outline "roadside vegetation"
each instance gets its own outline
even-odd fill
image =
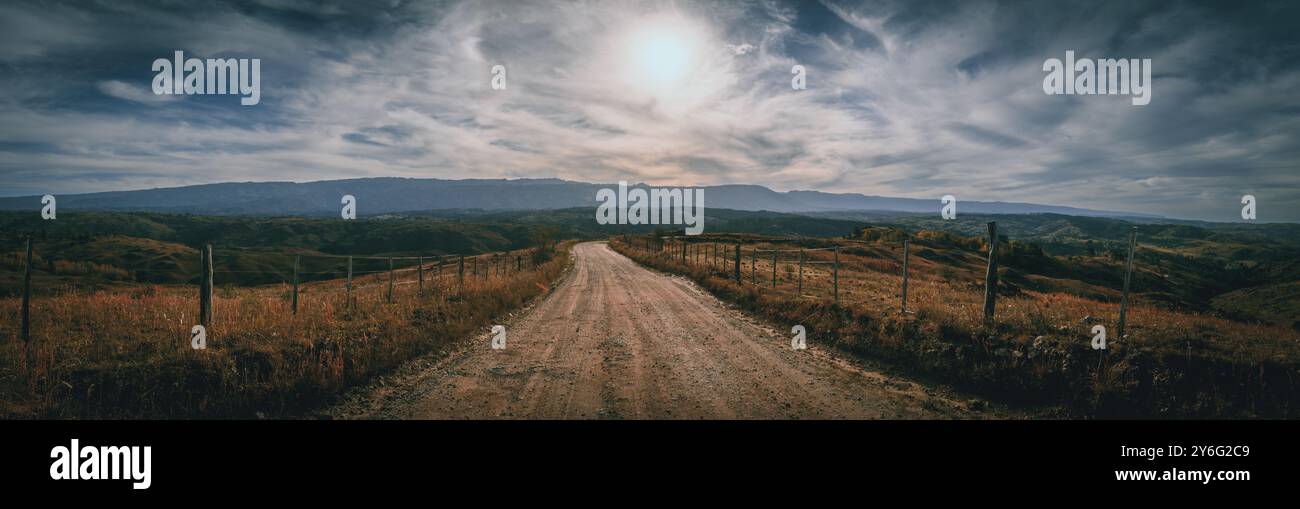
[[[425,261],[423,285],[414,262],[395,270],[391,302],[389,298],[389,276],[385,270],[367,271],[354,279],[353,305],[348,306],[345,280],[326,273],[299,284],[298,313],[292,313],[293,291],[289,283],[242,285],[237,277],[268,269],[229,270],[229,279],[214,290],[214,316],[203,351],[191,348],[191,327],[198,323],[198,288],[190,283],[140,283],[144,268],[122,277],[120,265],[65,261],[46,254],[33,264],[42,287],[31,302],[31,341],[23,342],[20,330],[21,297],[11,294],[0,301],[0,418],[229,418],[292,417],[326,404],[344,389],[363,382],[417,356],[447,348],[453,342],[487,330],[497,320],[547,291],[570,263],[566,243],[558,246],[546,234],[532,237],[533,247],[467,257],[464,282],[460,284],[456,264]],[[197,276],[197,249],[178,243],[151,253],[156,262],[174,260],[168,271],[181,281]],[[114,235],[86,239],[88,245],[157,245],[159,241]],[[12,258],[3,260],[7,278],[15,280]],[[114,253],[126,258],[138,254],[124,249]]]
[[[720,234],[685,238],[694,248],[685,263],[654,236],[612,237],[612,247],[646,266],[687,276],[717,296],[744,309],[786,325],[803,324],[811,341],[879,360],[911,373],[931,377],[1003,402],[1055,408],[1062,417],[1104,417],[1292,418],[1300,411],[1300,333],[1288,326],[1290,317],[1274,316],[1264,321],[1241,321],[1196,307],[1168,289],[1170,273],[1187,269],[1161,262],[1166,259],[1140,248],[1133,280],[1134,293],[1124,338],[1115,337],[1124,260],[1105,252],[1061,257],[1049,255],[1033,243],[1002,240],[996,319],[987,325],[982,315],[987,239],[939,231],[912,232],[907,313],[901,309],[903,231],[890,228],[863,228],[853,238],[819,239]],[[775,269],[768,249],[806,249],[802,288],[799,292],[797,254],[780,252]],[[1105,355],[1091,347],[1093,325],[1105,325],[1111,335]],[[833,253],[829,247],[839,247],[839,305],[834,303]],[[735,244],[742,244],[741,282],[735,281]],[[721,262],[709,257],[713,243],[721,245]]]

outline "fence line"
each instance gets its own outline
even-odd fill
[[[808,266],[829,266],[829,298],[838,306],[840,296],[839,285],[841,262],[839,258],[841,246],[790,249],[778,248],[743,247],[744,242],[735,240],[721,241],[685,236],[659,237],[624,237],[624,242],[628,247],[659,256],[665,256],[669,262],[690,266],[703,265],[726,274],[728,261],[733,264],[729,279],[753,285],[757,288],[769,287],[778,292],[778,266],[784,264],[788,275],[786,281],[792,282],[798,297],[825,298],[804,293],[805,281],[820,278],[805,273]],[[983,317],[987,324],[995,321],[998,279],[999,239],[996,222],[988,222],[988,249],[986,255],[987,264],[984,285]],[[1115,337],[1123,337],[1130,292],[1130,283],[1137,244],[1137,228],[1133,226],[1128,243],[1128,252],[1123,272],[1123,288]],[[900,303],[899,312],[908,313],[907,303],[910,274],[911,238],[904,238],[902,242]],[[816,252],[832,252],[831,260],[808,259],[809,255]],[[748,255],[750,273],[747,279],[743,277],[741,268]],[[759,279],[760,260],[765,271],[770,267],[770,274],[765,281]],[[757,239],[762,242],[790,242],[804,239],[788,238],[784,239]],[[711,257],[699,262],[699,253],[706,249]],[[718,249],[722,245],[732,245],[734,249]],[[798,256],[780,256],[796,252]],[[868,266],[868,272],[879,271]]]
[[[466,273],[466,258],[471,261],[470,277],[483,281],[536,270],[538,266],[531,255],[533,248],[473,254],[452,254],[408,255],[391,257],[323,254],[256,250],[245,248],[223,248],[217,251],[210,242],[199,248],[198,286],[199,290],[199,324],[210,329],[213,321],[213,305],[217,274],[263,274],[280,277],[279,282],[249,284],[249,288],[272,285],[291,285],[291,310],[296,316],[299,306],[299,296],[306,294],[328,295],[345,292],[347,309],[353,309],[356,291],[387,286],[387,302],[393,303],[395,298],[394,287],[419,285],[419,293],[424,294],[427,268],[430,283],[441,283],[455,276],[457,292],[463,290]],[[216,269],[217,259],[222,258],[225,265],[238,265],[241,257],[260,256],[291,257],[290,279],[285,281],[280,270]],[[34,265],[34,239],[27,235],[21,313],[21,337],[25,343],[30,341],[31,276]],[[301,270],[302,258],[321,258],[347,260],[346,266],[336,270]],[[187,274],[185,269],[146,268],[137,270],[124,269],[127,274]],[[388,268],[380,270],[354,270],[354,261],[388,262]],[[387,281],[381,283],[354,285],[355,276],[387,274]],[[303,275],[336,276],[308,281],[312,286],[302,286]],[[398,281],[396,276],[413,272],[418,273],[418,279]],[[325,288],[318,284],[330,282],[345,283],[342,288]],[[416,265],[398,268],[393,264],[398,261],[415,261]],[[455,272],[442,269],[453,264],[459,266]]]

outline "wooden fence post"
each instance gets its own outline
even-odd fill
[[[30,341],[30,307],[31,277],[33,253],[32,237],[28,235],[26,241],[26,259],[24,271],[22,309],[22,338],[25,343]]]
[[[213,315],[212,305],[213,291],[213,256],[212,245],[209,243],[201,248],[200,305],[199,322],[205,328],[210,328]]]
[[[907,296],[909,272],[908,267],[910,240],[906,239],[905,238],[903,248],[903,263],[902,267],[903,271],[902,290],[902,312],[907,313]]]
[[[755,247],[752,253],[751,266],[751,281],[755,284],[757,284],[756,267],[756,263],[758,251],[758,247]]]
[[[465,262],[464,255],[459,255],[458,280],[458,285],[463,289],[464,278],[465,266]]]
[[[737,243],[735,246],[734,273],[735,279],[738,283],[742,283],[741,274],[741,244]]]
[[[394,302],[393,290],[394,286],[394,273],[393,266],[394,268],[393,258],[389,256],[388,261],[389,270],[388,268],[388,277],[387,300],[390,304]]]
[[[1132,268],[1135,254],[1137,228],[1133,227],[1130,238],[1130,243],[1125,268],[1125,272],[1119,318],[1116,331],[1115,339],[1122,339],[1124,335],[1124,331],[1126,322],[1126,314]]]
[[[298,310],[299,288],[299,269],[300,255],[295,255],[293,271],[293,286],[292,309],[292,314],[296,315]]]
[[[995,306],[998,280],[997,265],[997,248],[998,244],[997,227],[996,222],[988,222],[987,226],[990,240],[986,278],[986,287],[983,313],[985,322],[992,322],[995,315]]]
[[[837,306],[839,303],[838,279],[839,257],[839,246],[835,246],[834,251],[833,279],[834,293],[834,302]]]
[[[797,290],[798,295],[802,295],[802,286],[804,267],[804,252],[802,248],[799,252],[798,279]]]
[[[418,269],[417,267],[418,277],[418,292],[422,297],[424,290],[424,283],[423,256],[418,256],[417,259]]]
[[[353,256],[347,256],[347,272],[346,295],[346,305],[347,309],[351,309],[353,302],[353,298],[352,294],[353,288]]]

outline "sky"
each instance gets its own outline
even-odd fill
[[[237,181],[306,181],[381,176],[452,178],[559,178],[591,182],[635,181],[661,185],[761,184],[779,191],[804,190],[920,198],[1028,202],[1211,220],[1239,220],[1242,195],[1254,195],[1259,220],[1300,222],[1300,35],[1300,2],[928,2],[622,1],[600,2],[316,2],[289,0],[230,2],[9,2],[0,7],[0,196],[63,194]],[[152,62],[179,50],[198,58],[260,58],[261,102],[243,107],[235,95],[154,95]],[[1067,50],[1079,57],[1152,59],[1151,103],[1135,107],[1127,95],[1046,95],[1043,90],[1045,59],[1064,59]],[[505,67],[505,90],[491,87],[495,65]],[[791,87],[796,64],[805,70],[806,89]]]

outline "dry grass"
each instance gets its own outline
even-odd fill
[[[348,309],[344,281],[334,280],[301,285],[298,314],[293,315],[291,286],[275,285],[251,288],[218,288],[214,293],[214,318],[204,351],[190,348],[190,328],[198,322],[198,291],[192,286],[139,286],[124,290],[64,293],[32,300],[32,342],[20,340],[20,298],[0,299],[0,415],[11,417],[135,418],[291,416],[325,403],[342,389],[491,325],[491,321],[541,294],[559,277],[568,262],[568,255],[554,257],[524,271],[508,270],[473,276],[467,263],[465,283],[458,285],[453,266],[437,279],[431,266],[421,293],[414,268],[397,272],[392,303],[387,302],[388,275],[376,274],[354,279],[354,305]]]
[[[685,265],[679,256],[634,249],[616,239],[610,245],[639,262],[667,271],[689,275],[715,294],[774,320],[807,326],[810,339],[824,341],[850,351],[890,361],[902,369],[934,376],[1005,401],[1061,406],[1069,415],[1113,417],[1293,417],[1300,408],[1295,384],[1300,381],[1300,341],[1296,331],[1282,327],[1239,322],[1204,314],[1168,309],[1135,297],[1129,308],[1124,339],[1114,337],[1119,311],[1117,292],[1091,286],[1086,293],[1103,295],[1099,299],[1066,292],[1031,290],[1025,285],[1000,285],[994,324],[983,323],[983,258],[969,252],[915,245],[909,260],[908,313],[901,313],[901,246],[840,240],[839,305],[833,305],[832,251],[804,251],[804,263],[802,292],[798,291],[798,252],[778,253],[775,289],[770,251],[754,257],[752,249],[799,249],[798,240],[746,238],[741,260],[742,284],[734,280],[734,239],[726,239],[725,261],[690,254]],[[1094,324],[1105,324],[1110,334],[1107,360],[1089,346]],[[1004,272],[1005,281],[1023,275]]]

